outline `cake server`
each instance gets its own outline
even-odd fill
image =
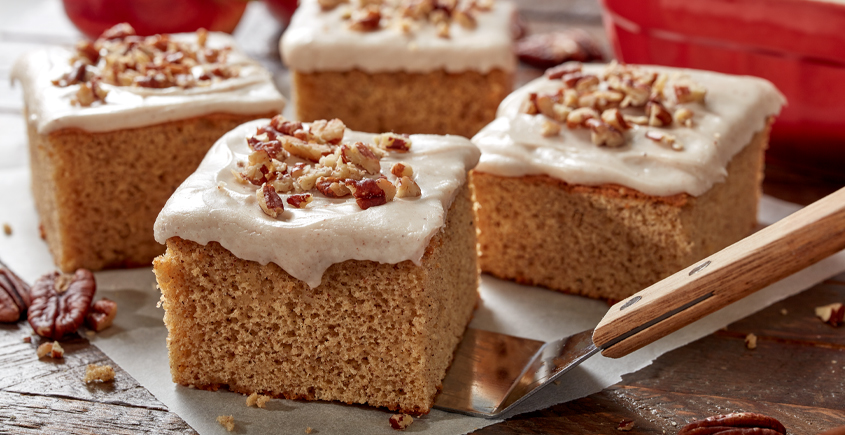
[[[452,365],[444,379],[442,391],[435,399],[435,407],[443,410],[487,418],[500,416],[599,351],[606,357],[617,358],[622,357],[754,292],[845,248],[845,187],[781,220],[612,306],[594,330],[589,330],[552,342],[544,342],[469,328],[457,350]]]

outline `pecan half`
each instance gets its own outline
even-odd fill
[[[62,274],[58,272],[49,273],[38,279],[32,287],[32,302],[28,315],[28,320],[34,331],[40,336],[49,338],[58,339],[67,334],[74,333],[84,321],[96,290],[96,284],[93,274],[85,269],[78,269],[66,285],[66,289],[62,291]]]
[[[704,435],[708,434],[737,435],[745,434],[750,435],[767,435],[786,434],[786,429],[778,420],[761,414],[746,412],[714,416],[693,422],[687,425],[678,432],[678,435]]]
[[[99,332],[109,327],[112,323],[117,313],[117,303],[106,298],[103,298],[92,305],[87,316],[86,315],[85,323],[88,328],[97,332]]]
[[[0,322],[17,322],[27,311],[31,303],[30,292],[30,287],[4,264],[0,261]]]

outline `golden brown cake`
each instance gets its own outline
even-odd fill
[[[28,130],[33,191],[42,226],[42,231],[58,268],[65,270],[145,266],[164,250],[154,239],[152,229],[157,214],[178,185],[194,170],[212,144],[225,133],[245,121],[276,115],[285,104],[267,72],[234,48],[230,35],[207,33],[137,37],[128,25],[119,25],[103,34],[98,40],[81,42],[73,51],[55,48],[30,53],[17,61],[12,77],[23,85]]]
[[[494,119],[497,106],[511,90],[515,60],[512,47],[511,25],[514,12],[513,4],[503,1],[459,1],[454,4],[431,1],[390,1],[379,4],[359,2],[344,3],[327,0],[306,0],[300,5],[280,43],[283,59],[290,69],[297,116],[302,121],[339,117],[351,128],[363,131],[392,131],[400,133],[456,134],[470,137]]]
[[[774,87],[764,80],[702,72],[615,65],[605,67],[570,64],[548,71],[546,76],[521,88],[502,103],[497,120],[472,139],[482,151],[481,161],[470,177],[475,191],[481,269],[495,276],[523,283],[616,302],[748,235],[755,226],[763,169],[763,158],[772,119],[784,102]]]
[[[215,390],[222,386],[246,394],[257,393],[276,397],[361,403],[420,415],[428,412],[477,301],[478,276],[475,229],[466,171],[476,163],[479,153],[466,139],[457,137],[378,135],[346,131],[338,120],[305,125],[275,117],[268,126],[267,120],[248,123],[227,134],[214,146],[195,174],[188,178],[168,202],[156,222],[156,239],[167,244],[167,252],[155,260],[154,267],[165,310],[171,371],[175,383]]]

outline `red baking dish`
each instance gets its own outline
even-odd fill
[[[788,104],[773,127],[770,155],[777,159],[829,169],[845,177],[845,3],[814,0],[602,0],[604,7],[604,24],[618,60],[628,63],[653,64],[709,70],[728,73],[763,77],[773,82],[788,99]]]

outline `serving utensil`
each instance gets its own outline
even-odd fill
[[[452,364],[443,382],[443,389],[435,399],[435,408],[487,418],[500,416],[599,351],[606,357],[617,358],[622,357],[732,303],[821,260],[845,248],[845,187],[748,237],[696,263],[612,306],[594,330],[589,330],[555,341],[545,342],[469,328],[457,350]]]

